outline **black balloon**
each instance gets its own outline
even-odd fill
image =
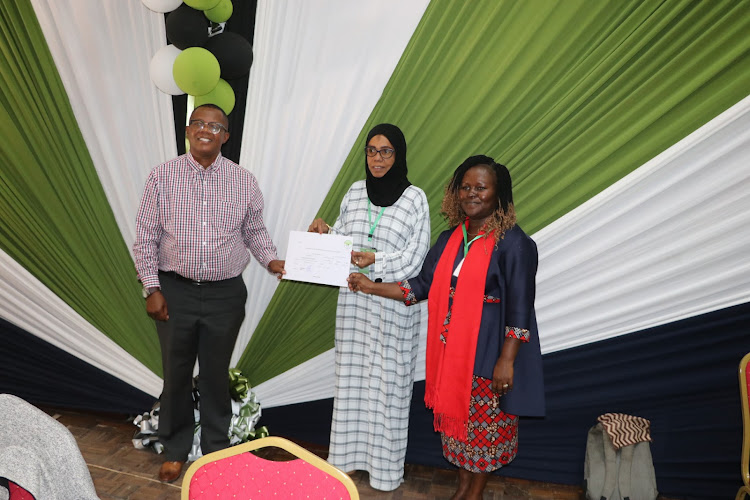
[[[210,23],[203,12],[192,8],[183,3],[182,5],[167,15],[166,22],[166,34],[169,41],[171,43],[181,50],[191,47],[202,47],[208,39],[208,28]]]
[[[250,43],[242,36],[235,32],[225,32],[210,38],[203,47],[214,55],[218,61],[221,69],[221,78],[226,79],[237,78],[246,75],[249,71],[253,60],[252,47]]]

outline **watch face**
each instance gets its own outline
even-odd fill
[[[148,289],[145,287],[143,287],[142,290],[143,299],[148,298],[149,294]]]

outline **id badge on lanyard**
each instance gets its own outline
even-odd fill
[[[462,225],[463,236],[464,240],[464,256],[457,266],[453,273],[453,277],[458,277],[463,264],[465,260],[468,255],[469,249],[472,243],[477,240],[484,236],[484,232],[482,232],[469,241],[467,231],[468,222],[467,221],[466,226]]]
[[[373,223],[372,218],[371,203],[368,197],[368,222],[370,226],[368,234],[368,243],[371,243],[375,229],[383,214],[385,210],[385,206],[381,208],[374,222]],[[362,248],[358,251],[365,252],[370,252],[375,253],[377,249],[370,247],[366,248]],[[366,275],[369,275],[370,266],[369,266],[359,269],[359,272]]]
[[[453,273],[454,278],[455,277],[458,277],[460,273],[460,271],[465,260],[465,257],[461,259],[461,260],[455,269]]]

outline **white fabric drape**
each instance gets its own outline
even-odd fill
[[[552,352],[637,331],[750,301],[750,260],[747,256],[750,236],[750,96],[742,101],[595,197],[532,236],[538,244],[540,255],[536,304],[543,352]]]
[[[335,361],[334,349],[331,349],[253,388],[253,390],[264,408],[268,408],[333,397],[334,393]]]
[[[259,385],[253,389],[262,405],[267,408],[334,397],[335,368],[334,363],[335,359],[334,350],[330,349],[324,353],[297,366]],[[418,352],[415,375],[415,380],[425,380],[426,335],[422,334],[419,339]],[[422,307],[421,325],[426,326],[427,322],[427,309]]]
[[[31,0],[93,162],[129,250],[135,239],[135,216],[148,172],[156,165],[175,156],[176,152],[171,96],[160,92],[150,80],[149,65],[152,56],[166,44],[164,16],[148,9],[138,0]]]
[[[414,1],[385,0],[369,3],[334,0],[312,2],[301,0],[259,0],[257,8],[254,47],[254,60],[250,76],[240,164],[255,174],[259,181],[265,200],[264,219],[283,260],[290,230],[306,230],[315,215],[390,77],[429,2],[425,0]],[[266,308],[277,286],[277,280],[253,261],[243,275],[250,292],[246,318],[240,333],[231,364],[237,362]]]
[[[24,268],[4,252],[0,250],[0,295],[3,299],[0,303],[0,317],[28,332],[94,366],[155,397],[159,396],[162,386],[162,380],[118,345],[95,328]]]

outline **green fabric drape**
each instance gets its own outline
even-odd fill
[[[750,86],[750,2],[740,0],[696,1],[547,0],[454,2],[449,0],[432,0],[381,97],[360,134],[318,214],[333,223],[342,197],[352,182],[362,177],[362,148],[366,132],[376,123],[387,121],[400,125],[409,143],[410,181],[424,189],[430,202],[433,238],[446,227],[439,210],[443,189],[455,167],[470,154],[488,154],[509,166],[514,182],[514,195],[520,224],[531,234],[583,203],[745,97]],[[285,282],[278,289],[238,365],[256,385],[333,347],[336,289]]]
[[[156,373],[161,374],[160,354],[154,324],[146,315],[133,263],[95,170],[58,73],[29,0],[0,3],[0,133],[3,139],[0,145],[0,247],[89,322]]]

